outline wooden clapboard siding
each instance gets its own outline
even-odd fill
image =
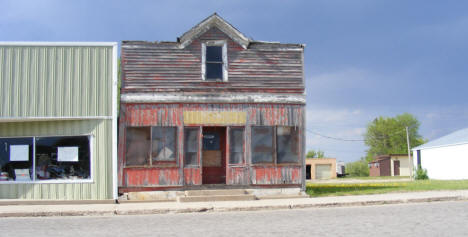
[[[229,185],[283,187],[305,187],[305,166],[304,162],[305,144],[305,105],[303,63],[303,45],[262,42],[250,40],[217,15],[213,14],[184,34],[175,42],[123,41],[121,49],[122,82],[121,91],[118,179],[119,191],[181,189],[214,182]],[[136,167],[126,167],[126,130],[130,127],[148,127],[151,126],[166,126],[177,127],[177,161],[170,164],[156,164],[150,163]],[[288,126],[298,129],[297,153],[300,160],[290,163],[278,163],[252,164],[251,146],[252,126]],[[229,164],[229,153],[221,153],[223,168],[215,170],[220,163],[209,162],[220,154],[202,149],[203,132],[215,127],[225,132],[225,151],[229,151],[229,131],[233,128],[244,128],[243,147],[243,159],[241,163]],[[227,48],[227,81],[204,81],[202,77],[202,46],[204,42],[225,40]],[[197,159],[196,163],[185,164],[185,145],[184,130],[188,127],[199,129]]]
[[[301,45],[273,43],[251,42],[247,49],[243,48],[214,26],[185,48],[180,48],[177,42],[163,42],[123,41],[122,46],[122,70],[123,76],[122,93],[143,92],[214,92],[218,91],[237,92],[297,93],[301,95],[304,91],[302,57],[303,49]],[[201,73],[201,43],[208,40],[226,40],[228,45],[228,82],[207,82],[202,80]]]

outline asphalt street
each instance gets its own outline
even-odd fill
[[[36,237],[51,236],[144,236],[348,236],[451,236],[466,236],[468,232],[468,201],[457,201],[455,202],[443,202],[352,207],[316,208],[289,210],[229,212],[143,215],[115,216],[71,217],[26,217],[21,218],[9,217],[0,219],[0,236],[32,236]]]

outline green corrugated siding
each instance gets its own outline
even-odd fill
[[[84,116],[112,116],[112,58],[113,48],[109,46],[0,46],[0,117],[54,117],[63,116],[67,117]]]
[[[81,200],[112,199],[112,145],[111,141],[112,133],[112,120],[108,119],[106,120],[87,120],[65,121],[29,122],[7,123],[0,123],[0,134],[2,137],[25,136],[44,136],[67,135],[93,135],[92,153],[93,179],[93,183],[52,184],[0,184],[0,198],[7,199],[49,199],[72,200]]]

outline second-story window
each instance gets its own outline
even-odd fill
[[[227,49],[225,41],[210,41],[202,44],[202,76],[203,80],[210,81],[227,81]]]
[[[220,46],[207,46],[206,49],[206,80],[214,80],[221,79],[222,81],[223,75],[222,68],[223,64],[222,57],[222,47]]]

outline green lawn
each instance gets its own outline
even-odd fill
[[[386,182],[364,183],[338,183],[334,184],[326,183],[310,183],[306,185],[306,193],[313,197],[325,196],[361,195],[364,194],[377,194],[393,192],[407,192],[418,191],[441,190],[455,190],[468,189],[468,180],[452,180],[448,181],[434,180],[422,180],[418,181],[398,182]]]
[[[369,180],[375,180],[384,179],[386,180],[391,179],[389,180],[396,179],[408,179],[411,177],[407,176],[367,176],[363,177],[359,176],[344,176],[346,177],[342,177],[338,178],[338,180],[342,179],[346,180],[347,179],[352,179]]]

